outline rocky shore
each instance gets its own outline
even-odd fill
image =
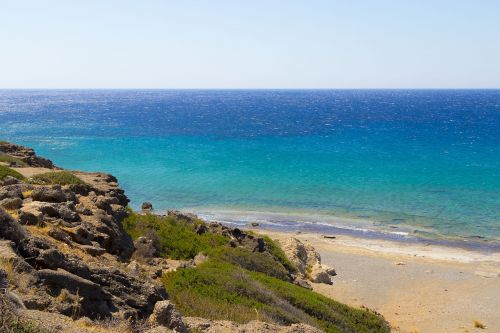
[[[114,331],[119,327],[132,332],[189,332],[322,332],[306,323],[284,326],[254,321],[244,324],[190,317],[182,317],[170,299],[160,279],[164,273],[186,267],[194,267],[204,261],[203,253],[190,260],[173,260],[160,256],[154,244],[155,238],[139,237],[134,242],[124,229],[123,221],[131,213],[127,206],[129,201],[113,176],[101,173],[72,172],[68,175],[50,161],[36,155],[32,149],[4,142],[0,144],[0,156],[5,156],[0,166],[8,174],[0,178],[0,279],[3,329],[7,332],[6,323],[12,315],[17,321],[33,323],[41,332],[79,332]],[[297,271],[285,271],[284,279],[305,288],[312,289],[310,282],[332,283],[333,269],[322,266],[319,254],[311,247],[294,238],[282,240],[281,245],[288,258],[297,267]],[[257,253],[269,251],[265,239],[238,229],[233,229],[218,223],[197,225],[197,234],[210,233],[227,237],[230,247],[248,249]],[[197,217],[169,211],[170,216],[188,223]],[[65,180],[56,184],[50,180],[54,177]],[[37,170],[44,175],[37,178]],[[146,212],[153,207],[145,205]]]

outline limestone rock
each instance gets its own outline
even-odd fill
[[[299,277],[303,279],[308,279],[313,282],[319,283],[332,284],[331,277],[328,272],[334,272],[334,270],[330,268],[326,268],[321,265],[321,258],[319,253],[310,245],[302,243],[301,241],[292,237],[291,238],[283,239],[278,240],[278,241],[289,260],[297,267]]]
[[[149,318],[150,323],[154,325],[163,326],[176,331],[180,333],[188,332],[187,326],[184,323],[180,314],[176,310],[174,304],[167,300],[165,301],[160,301],[155,304],[153,312]]]

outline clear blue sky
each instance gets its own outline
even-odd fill
[[[0,6],[0,88],[437,88],[500,88],[500,1],[478,0],[392,0],[299,1],[249,0],[162,1],[144,0],[43,0],[3,0]]]

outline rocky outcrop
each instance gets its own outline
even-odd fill
[[[0,153],[6,154],[17,158],[21,160],[31,167],[39,167],[51,169],[56,168],[50,160],[40,157],[36,155],[33,149],[18,145],[6,142],[0,142]]]
[[[0,259],[10,265],[9,289],[13,291],[28,310],[46,311],[71,316],[96,318],[147,318],[153,311],[156,302],[167,299],[166,289],[149,275],[134,274],[126,267],[134,251],[134,243],[121,224],[128,214],[126,207],[128,199],[113,176],[102,173],[73,172],[86,184],[60,186],[56,185],[36,185],[5,179],[0,186]],[[32,167],[54,168],[52,162],[37,156],[32,149],[10,144],[0,143],[0,152],[20,159]]]
[[[331,276],[335,276],[335,271],[331,268],[323,266],[321,263],[321,255],[310,245],[302,243],[301,241],[292,237],[285,239],[279,239],[278,242],[288,258],[296,267],[298,271],[296,284],[308,287],[304,280],[308,280],[312,282],[319,283],[332,284]]]

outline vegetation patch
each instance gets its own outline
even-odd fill
[[[23,175],[16,171],[8,167],[1,165],[0,166],[0,180],[3,180],[5,177],[10,176],[16,178],[20,180],[24,180],[25,178]]]
[[[84,185],[85,183],[79,178],[72,173],[68,171],[57,171],[53,172],[49,172],[35,175],[30,178],[30,182],[34,184],[41,185]]]
[[[26,167],[24,166],[28,166],[27,163],[18,158],[12,157],[12,156],[1,153],[0,154],[0,162],[10,163],[14,163],[19,166]]]
[[[389,332],[389,328],[383,318],[366,310],[354,309],[323,296],[287,282],[260,272],[251,272],[245,269],[218,259],[211,259],[195,268],[187,268],[166,274],[162,279],[172,299],[182,313],[187,316],[198,316],[213,319],[223,319],[243,323],[253,320],[258,320],[286,325],[301,322],[315,326],[327,332]]]
[[[191,259],[201,252],[207,252],[214,248],[216,248],[228,243],[229,239],[223,236],[209,233],[205,233],[200,235],[195,232],[196,226],[203,222],[199,221],[193,223],[177,220],[172,217],[160,217],[152,214],[140,215],[135,213],[131,213],[128,218],[125,219],[123,223],[125,230],[135,239],[141,236],[155,234],[159,242],[159,249],[162,256],[168,257],[174,259]]]
[[[189,259],[202,252],[208,255],[208,260],[196,267],[182,268],[164,275],[162,281],[166,287],[172,300],[183,315],[202,317],[215,320],[230,320],[240,323],[256,320],[285,325],[302,322],[319,328],[327,332],[390,332],[389,326],[381,316],[364,309],[355,309],[303,288],[290,283],[290,274],[296,270],[278,245],[269,238],[265,238],[267,252],[258,253],[244,247],[231,247],[227,237],[207,232],[199,235],[196,231],[203,222],[199,220],[191,222],[170,217],[160,217],[152,214],[140,215],[132,212],[124,222],[125,230],[134,238],[145,236],[156,239],[162,255],[174,259]]]

